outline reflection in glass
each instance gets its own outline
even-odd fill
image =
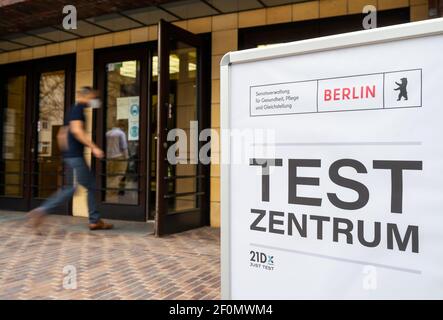
[[[138,204],[139,172],[139,152],[140,148],[139,141],[140,99],[140,62],[135,60],[107,64],[106,68],[107,72],[106,97],[106,154],[105,201],[110,203],[129,204]]]
[[[176,53],[171,53],[169,57],[169,70],[170,80],[177,80],[180,72],[180,61],[183,61],[184,56],[180,56]],[[188,57],[186,57],[186,62],[189,77],[195,77],[196,65],[196,50],[190,50],[185,53]],[[152,56],[152,77],[154,81],[157,81],[158,73],[158,56]]]
[[[178,42],[175,50],[171,50],[170,61],[170,69],[169,108],[167,122],[168,129],[177,128],[184,130],[189,138],[191,121],[197,121],[197,86],[196,67],[197,52],[196,48],[191,47],[184,43]],[[188,148],[187,153],[187,164],[182,164],[172,165],[168,163],[167,178],[167,192],[170,196],[168,199],[168,207],[169,211],[178,211],[198,208],[197,195],[197,165],[195,164],[189,164],[194,151]],[[194,163],[195,159],[192,159]]]
[[[154,219],[155,215],[155,209],[156,205],[155,201],[157,188],[156,189],[157,163],[157,106],[158,102],[157,87],[157,82],[153,80],[151,88],[151,97],[150,126],[150,132],[149,136],[150,142],[149,147],[150,145],[150,156],[149,171],[150,179],[149,192],[150,194],[148,198],[149,202],[148,208],[150,209],[149,216],[150,219]]]
[[[59,129],[63,124],[64,118],[65,94],[65,72],[63,70],[59,71],[42,73],[40,77],[39,88],[39,113],[37,131],[38,131],[37,170],[38,175],[33,175],[38,178],[36,192],[38,198],[47,198],[63,184],[63,176],[61,175],[63,168],[60,149],[58,148],[56,136]]]
[[[0,162],[0,196],[19,197],[23,196],[23,171],[24,133],[25,129],[24,124],[25,99],[26,95],[26,76],[10,77],[6,85],[6,96],[7,100],[3,114],[3,129],[2,156]]]

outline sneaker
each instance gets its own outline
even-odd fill
[[[107,223],[100,219],[95,223],[90,223],[89,225],[89,229],[92,230],[108,230],[113,228],[113,224]]]
[[[46,218],[46,215],[45,211],[40,208],[35,208],[26,215],[27,219],[28,217],[28,222],[31,227],[35,229],[39,228],[42,224],[43,223],[45,218]]]

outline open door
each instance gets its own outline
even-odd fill
[[[196,142],[195,135],[191,137],[192,129],[198,125],[198,132],[208,127],[209,121],[209,82],[207,61],[210,61],[206,44],[203,38],[164,21],[159,21],[158,60],[159,65],[157,118],[158,122],[157,131],[156,220],[156,236],[179,232],[209,224],[209,165],[202,165],[197,157],[202,142]],[[171,129],[178,129],[187,136],[187,146],[186,159],[180,158],[180,163],[174,164],[167,159],[167,151],[176,141],[168,141],[167,136]],[[190,144],[191,138],[197,144]]]

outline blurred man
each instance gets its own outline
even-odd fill
[[[100,217],[100,213],[97,211],[94,194],[95,190],[95,179],[84,159],[84,146],[89,147],[96,158],[103,158],[103,151],[90,140],[85,130],[85,122],[84,109],[89,107],[94,108],[100,107],[100,101],[97,96],[97,92],[90,87],[82,87],[78,93],[77,101],[67,115],[64,125],[60,130],[57,137],[58,143],[63,155],[65,165],[75,173],[78,183],[87,189],[88,197],[89,225],[89,230],[111,229],[114,225],[104,222]],[[36,228],[40,226],[45,216],[63,203],[72,198],[76,188],[72,183],[58,191],[49,198],[39,207],[31,211],[28,215],[31,222],[32,226]]]

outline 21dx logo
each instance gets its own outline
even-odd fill
[[[272,255],[267,254],[263,252],[251,250],[249,253],[250,255],[250,267],[254,267],[254,268],[267,270],[271,271],[274,270],[274,256]]]

